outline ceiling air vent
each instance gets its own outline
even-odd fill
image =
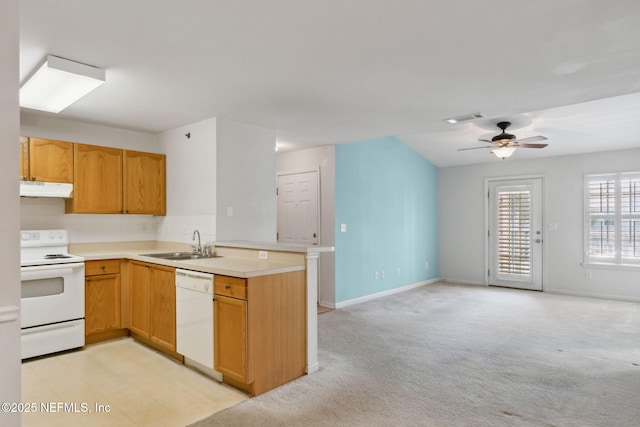
[[[483,117],[485,116],[481,113],[472,113],[474,114],[470,114],[456,117],[452,118],[445,119],[446,122],[452,124],[468,121],[478,119]]]

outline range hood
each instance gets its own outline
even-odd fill
[[[41,197],[64,198],[72,198],[73,184],[69,183],[41,182],[33,181],[20,181],[20,197]]]

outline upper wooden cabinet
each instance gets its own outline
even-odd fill
[[[102,213],[106,214],[123,212],[123,188],[122,183],[123,149],[118,149],[82,144],[74,144],[74,186],[73,199],[66,199],[66,213]]]
[[[66,213],[109,214],[139,214],[166,215],[166,159],[165,155],[74,143],[73,153],[74,157],[74,189],[73,198],[66,200]]]
[[[73,182],[73,143],[67,142],[36,138],[27,138],[21,137],[20,142],[21,149],[20,150],[21,157],[20,162],[20,179],[33,181],[71,183]]]
[[[166,215],[166,155],[124,150],[123,167],[123,175],[124,213],[132,214]]]

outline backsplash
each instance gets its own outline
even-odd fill
[[[64,229],[68,230],[71,243],[90,243],[159,240],[171,242],[191,243],[194,228],[199,230],[203,244],[215,241],[215,215],[191,216],[167,216],[103,214],[65,214],[65,204],[63,199],[49,198],[21,198],[21,229]]]

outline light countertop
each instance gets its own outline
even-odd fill
[[[335,247],[329,246],[305,245],[288,244],[264,242],[240,241],[230,241],[228,242],[216,242],[216,247],[227,247],[265,250],[302,253],[312,253],[333,252]]]
[[[172,251],[186,251],[184,245],[173,245],[160,242],[122,242],[120,243],[94,244],[82,244],[70,245],[70,252],[76,255],[83,256],[86,261],[109,259],[127,259],[196,271],[245,278],[303,270],[305,269],[304,263],[293,261],[251,259],[242,257],[222,255],[221,257],[186,260],[167,260],[141,255],[142,254],[158,253]]]

